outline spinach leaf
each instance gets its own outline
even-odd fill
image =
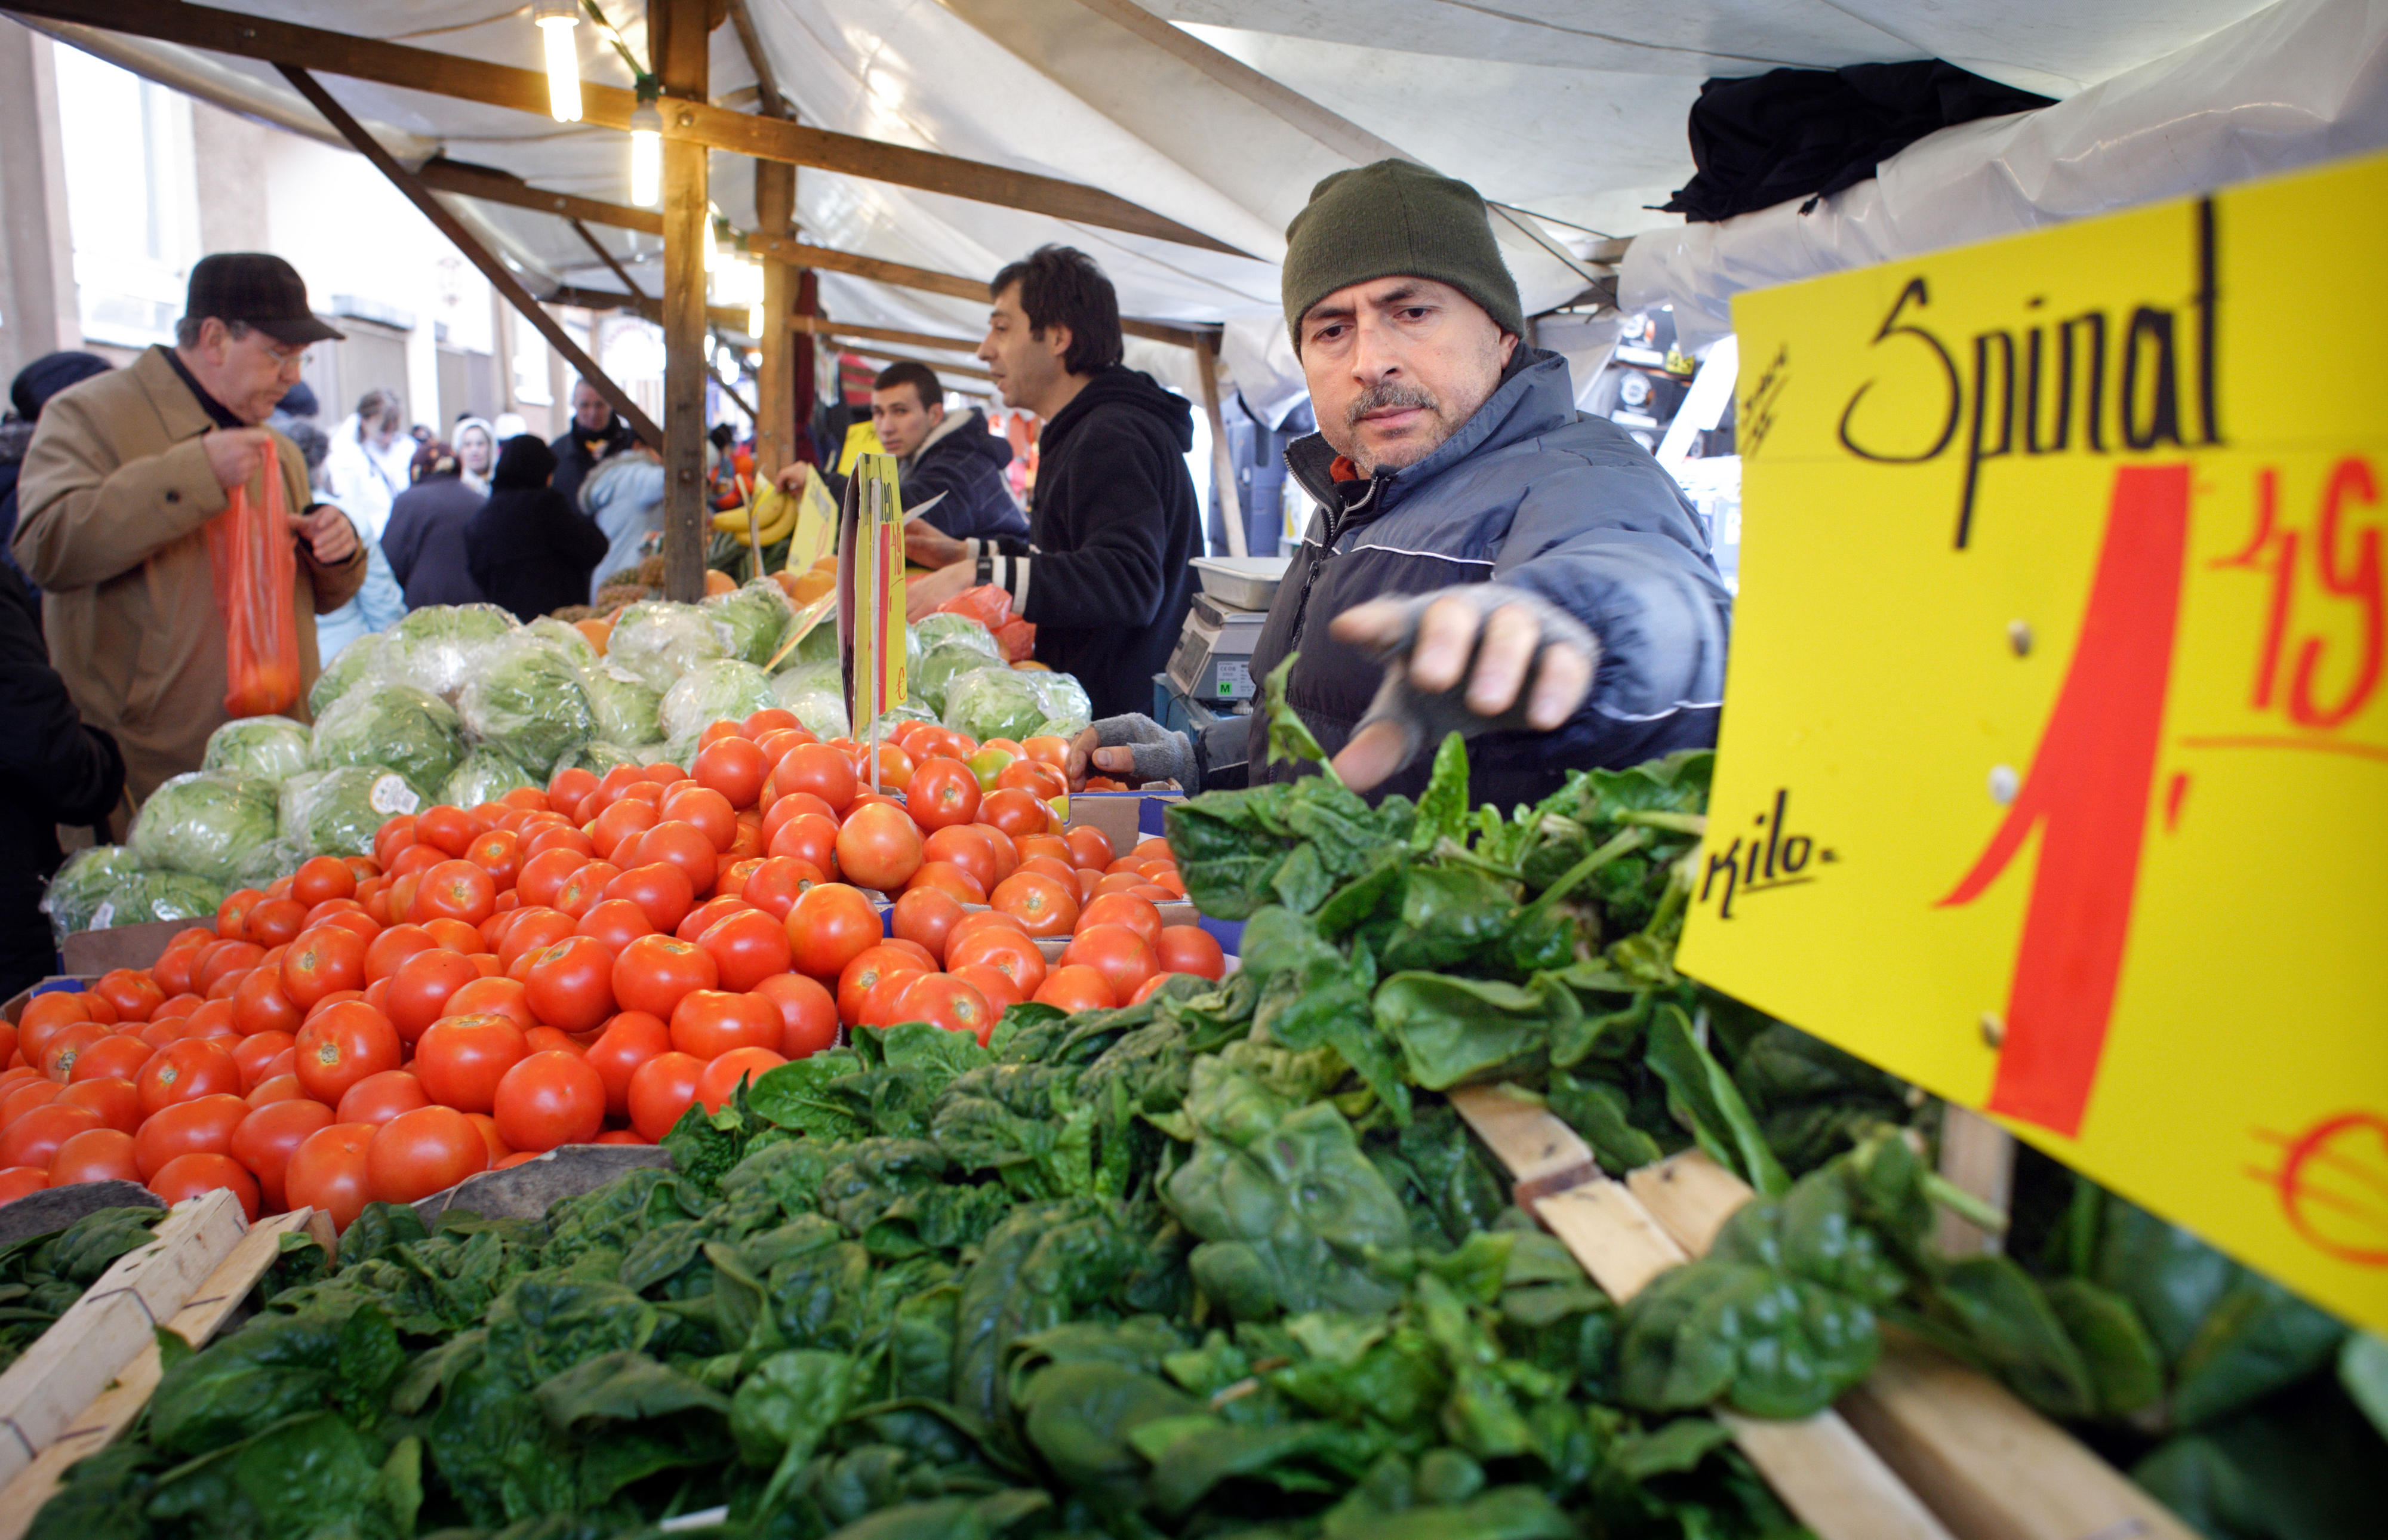
[[[1647,1034],[1648,1066],[1668,1086],[1670,1106],[1711,1158],[1745,1178],[1760,1194],[1778,1195],[1789,1188],[1790,1179],[1772,1152],[1731,1078],[1694,1036],[1682,1008],[1668,1003],[1658,1007]]]

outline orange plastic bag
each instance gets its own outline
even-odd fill
[[[936,607],[939,612],[959,613],[978,621],[993,633],[1010,618],[1010,601],[1009,592],[1001,587],[990,584],[968,588]]]
[[[263,461],[261,498],[252,499],[247,486],[233,489],[228,509],[206,526],[214,588],[226,628],[226,709],[233,718],[280,713],[291,710],[299,699],[300,662],[293,600],[297,564],[274,445],[269,441]]]

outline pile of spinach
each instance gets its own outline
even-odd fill
[[[151,1229],[165,1212],[158,1207],[116,1207],[97,1210],[60,1231],[21,1238],[0,1249],[0,1371],[9,1367],[120,1257],[149,1242]]]

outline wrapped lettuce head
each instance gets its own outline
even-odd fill
[[[753,664],[731,660],[718,660],[699,664],[663,694],[658,715],[667,739],[675,744],[691,739],[715,721],[741,721],[756,711],[781,704],[768,676]]]
[[[127,840],[144,869],[166,868],[204,877],[220,884],[232,877],[254,847],[272,840],[278,835],[275,783],[233,769],[191,772],[169,779],[155,790],[134,819]]]
[[[635,750],[618,743],[599,739],[579,746],[560,768],[585,769],[600,776],[618,766],[641,767],[652,760],[641,756]],[[656,758],[661,757],[661,746],[657,745]]]
[[[796,677],[791,675],[780,675],[773,679],[777,703],[793,713],[807,730],[824,739],[848,736],[851,726],[841,688],[824,688],[818,683],[792,685],[783,682]]]
[[[975,671],[1008,668],[999,658],[963,644],[948,644],[933,647],[909,682],[912,693],[920,697],[934,711],[942,713],[946,708],[954,681]]]
[[[1023,671],[1032,682],[1044,707],[1047,721],[1042,732],[1069,738],[1091,724],[1091,699],[1074,675],[1063,672]]]
[[[924,617],[910,629],[920,637],[924,652],[949,644],[972,647],[990,657],[1001,661],[1001,649],[991,632],[978,621],[967,615],[950,612],[935,612]]]
[[[530,776],[545,776],[564,755],[598,734],[596,719],[583,685],[584,671],[552,644],[536,637],[510,637],[488,646],[458,700],[457,711],[466,732],[476,744],[495,751]]]
[[[659,693],[666,692],[699,664],[730,657],[728,629],[700,607],[666,600],[635,602],[624,609],[608,639],[607,663]]]
[[[417,810],[426,803],[402,776],[380,764],[359,764],[301,776],[284,785],[281,805],[283,837],[309,854],[370,855],[375,834],[389,817]]]
[[[380,676],[383,664],[391,654],[390,637],[385,633],[367,633],[348,643],[324,669],[308,695],[309,716],[319,720],[336,701],[360,682]]]
[[[769,662],[794,615],[794,608],[778,584],[767,577],[750,581],[735,591],[707,599],[699,606],[705,614],[728,628],[728,656],[760,667]]]
[[[110,890],[93,920],[95,928],[164,921],[188,921],[212,918],[224,901],[225,888],[208,877],[180,871],[145,870],[125,876]]]
[[[440,802],[460,808],[469,808],[499,800],[511,790],[541,784],[523,765],[497,749],[486,746],[473,749],[443,785]]]
[[[388,639],[388,651],[380,672],[397,682],[410,685],[452,702],[475,673],[480,654],[488,645],[518,628],[512,613],[495,605],[486,603],[458,606],[428,606],[412,612],[384,634]]]
[[[519,627],[520,635],[554,647],[561,654],[586,667],[593,664],[599,656],[587,635],[572,624],[549,615],[541,615]]]
[[[942,725],[981,740],[1000,737],[1019,740],[1035,735],[1048,719],[1042,696],[1029,674],[1001,666],[966,673],[954,679],[947,689]]]
[[[294,874],[301,865],[314,853],[286,836],[255,847],[230,880],[229,886],[234,889],[251,888],[262,890],[282,877]]]
[[[616,745],[654,741],[663,737],[659,718],[660,693],[624,675],[603,664],[585,670],[580,683],[591,711],[593,737]]]
[[[235,769],[278,782],[307,768],[311,734],[306,726],[285,716],[271,715],[237,719],[224,723],[208,738],[201,766],[203,770]]]
[[[70,854],[52,877],[39,907],[49,918],[54,936],[61,940],[65,935],[93,928],[93,916],[116,883],[140,871],[141,862],[129,846],[110,844],[87,848]]]
[[[807,632],[780,665],[781,671],[794,670],[809,664],[827,663],[834,667],[840,663],[840,647],[837,631],[837,619],[833,612],[825,615]],[[908,645],[908,665],[911,660]]]
[[[349,765],[382,765],[400,776],[414,792],[426,801],[435,800],[448,776],[465,755],[462,724],[456,711],[437,696],[412,685],[386,684],[347,695],[316,725],[310,762],[317,769],[330,769]]]

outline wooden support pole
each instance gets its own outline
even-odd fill
[[[662,432],[510,271],[414,175],[407,171],[306,69],[280,65],[281,72],[358,152],[378,169],[542,335],[620,413],[642,440],[654,446],[663,441]]]
[[[1200,397],[1210,429],[1214,481],[1230,556],[1241,558],[1249,555],[1249,536],[1237,480],[1235,462],[1226,433],[1217,380],[1218,339],[1207,334],[1194,350]]]
[[[819,451],[810,435],[818,400],[817,347],[814,338],[806,334],[792,332],[791,367],[793,405],[797,442],[805,447],[807,460]],[[819,274],[808,268],[794,271],[792,313],[808,315],[819,314]],[[777,268],[779,264],[770,262],[767,267]]]
[[[665,334],[664,518],[662,545],[667,598],[692,603],[703,597],[705,541],[705,473],[707,323],[705,254],[711,241],[706,147],[691,137],[667,133],[661,146],[665,270],[661,323]],[[649,13],[652,57],[667,98],[659,105],[667,122],[708,95],[708,9],[705,0],[651,0]]]
[[[796,340],[792,329],[777,322],[794,313],[795,292],[801,281],[799,272],[777,262],[764,262],[763,335],[757,339],[762,355],[757,382],[756,466],[758,478],[768,480],[783,465],[797,458],[794,374]],[[767,236],[783,237],[793,234],[796,172],[794,167],[757,161],[754,169],[757,222]],[[742,4],[733,8],[733,18],[744,16]]]

